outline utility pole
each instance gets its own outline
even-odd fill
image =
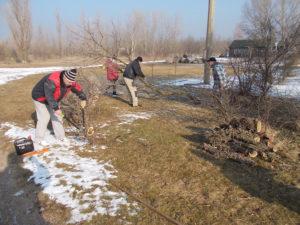
[[[205,58],[208,59],[212,54],[212,49],[213,31],[213,22],[214,12],[215,0],[209,0],[208,16],[207,25],[206,45],[206,51]],[[207,62],[206,64],[205,62],[204,69],[204,82],[205,84],[209,84],[210,82],[210,67]]]

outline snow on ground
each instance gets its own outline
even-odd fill
[[[103,64],[99,64],[97,65],[82,66],[76,67],[50,67],[30,68],[0,68],[0,85],[4,84],[10,81],[20,79],[30,75],[38,74],[43,73],[49,73],[51,72],[64,70],[74,68],[90,68],[101,67],[102,65]]]
[[[233,58],[225,57],[216,57],[217,62],[224,63],[229,63],[232,59]]]
[[[41,68],[0,68],[0,85],[4,84],[10,81],[20,79],[30,75],[42,73],[47,73],[61,70],[68,69],[68,67],[45,67]]]
[[[200,78],[188,78],[176,79],[168,80],[160,82],[158,83],[161,85],[176,86],[193,85],[197,85],[201,83],[203,83],[203,82],[202,78],[198,77]]]
[[[298,68],[293,70],[292,74],[294,74],[290,77],[288,77],[284,83],[278,84],[273,86],[270,92],[270,95],[278,97],[286,97],[300,99],[300,68]],[[207,88],[209,89],[213,87],[213,81],[211,77],[211,83],[210,85],[206,85],[201,77],[197,78],[186,78],[178,79],[166,80],[159,82],[159,85],[177,86],[192,85],[192,87],[201,88]],[[238,82],[232,79],[228,82],[231,83],[235,83]]]
[[[146,112],[135,112],[137,113],[132,113],[122,114],[118,116],[121,121],[119,124],[120,125],[126,124],[130,124],[136,120],[141,119],[150,119],[152,117],[152,113]]]
[[[79,157],[73,148],[78,148],[84,150],[86,149],[86,142],[75,137],[70,137],[71,144],[67,146],[63,146],[55,144],[55,138],[48,133],[45,140],[50,143],[49,152],[31,157],[25,158],[23,167],[29,170],[33,173],[29,180],[33,180],[36,184],[40,185],[44,193],[48,194],[49,198],[71,209],[71,217],[69,223],[78,223],[82,221],[90,220],[94,215],[101,214],[115,215],[121,206],[129,206],[125,193],[109,191],[108,186],[109,180],[115,177],[116,172],[113,167],[109,162],[100,162],[90,158]],[[13,140],[22,137],[32,136],[34,140],[34,128],[28,128],[24,129],[13,124],[5,123],[0,128],[5,131],[5,135]],[[105,149],[102,145],[100,149]]]
[[[4,84],[10,81],[20,79],[30,75],[38,74],[43,73],[51,73],[49,72],[64,70],[74,68],[92,68],[101,67],[104,65],[100,64],[96,64],[98,65],[79,66],[73,67],[50,67],[30,68],[0,68],[0,85]],[[143,62],[144,64],[155,63],[163,63],[167,61],[165,60],[159,60],[155,61],[147,61]]]
[[[141,63],[143,64],[154,64],[167,63],[167,60],[156,60],[154,61],[145,61]]]
[[[288,77],[284,83],[276,85],[274,85],[271,91],[271,95],[274,96],[282,96],[300,99],[300,68],[296,68],[298,69],[293,70],[292,75],[291,77]]]

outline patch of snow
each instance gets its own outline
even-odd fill
[[[68,223],[79,223],[83,221],[89,220],[94,216],[98,214],[108,214],[114,217],[121,206],[129,206],[124,193],[120,192],[113,192],[108,189],[108,184],[109,180],[116,177],[116,172],[110,163],[101,161],[97,161],[91,158],[86,158],[78,156],[73,148],[77,148],[84,150],[84,146],[87,144],[84,140],[74,137],[68,137],[71,143],[70,146],[65,146],[57,145],[54,137],[47,132],[45,140],[50,143],[49,152],[31,157],[25,157],[23,167],[33,172],[32,176],[27,180],[32,180],[41,187],[43,192],[47,194],[49,198],[71,209],[71,217]],[[13,140],[22,137],[32,136],[34,140],[34,128],[28,128],[24,129],[13,124],[6,123],[1,125],[1,129],[5,129],[5,135]]]
[[[162,85],[175,86],[194,85],[199,84],[203,82],[202,78],[197,79],[195,78],[183,78],[181,79],[175,79],[171,80],[163,81],[158,84]]]
[[[271,95],[274,96],[278,96],[295,98],[300,99],[300,68],[299,68],[292,71],[292,76],[287,78],[285,82],[281,84],[275,85],[272,87],[271,91]]]
[[[13,195],[17,197],[22,195],[23,193],[24,195],[24,191],[22,190],[21,190],[17,192]]]
[[[64,70],[69,68],[71,67],[43,67],[39,68],[0,68],[0,85],[4,84],[10,81],[20,79],[30,75],[38,74],[43,73],[49,73],[55,71]]]
[[[103,67],[103,64],[97,64],[95,65],[83,66],[80,68],[92,68]]]
[[[74,68],[94,68],[101,67],[104,65],[100,64],[95,64],[97,65],[80,66],[72,67],[44,67],[24,68],[0,68],[0,85],[2,85],[10,81],[21,79],[27,76],[43,73],[48,73],[56,71],[64,70]],[[150,61],[144,62],[145,64],[150,63],[162,63],[166,61],[164,60],[159,60],[155,61]]]
[[[278,84],[274,85],[273,86],[270,92],[271,97],[272,96],[279,97],[286,97],[300,99],[300,68],[299,68],[292,70],[292,76],[287,78],[285,82],[283,83]],[[211,84],[208,85],[204,84],[203,79],[199,77],[200,78],[190,78],[176,79],[159,82],[159,85],[178,86],[190,85],[193,87],[197,88],[201,88],[212,89],[213,87],[213,81],[211,78]],[[229,77],[227,80],[227,85],[237,87],[238,85],[238,80],[234,77]],[[255,86],[253,92],[257,92],[260,90],[256,87]]]
[[[117,116],[120,118],[121,122],[121,123],[118,124],[120,125],[126,124],[130,124],[132,123],[136,120],[141,119],[150,119],[152,116],[152,114],[148,112],[139,112],[135,113],[132,113],[124,114]]]
[[[43,73],[49,73],[51,72],[64,70],[74,68],[94,68],[104,66],[101,64],[97,64],[99,65],[80,66],[72,67],[50,67],[22,68],[0,68],[0,85],[4,84],[10,81],[20,79],[30,75],[38,74]]]
[[[154,64],[165,63],[168,61],[166,60],[157,60],[153,61],[147,61],[141,63],[143,64]]]
[[[224,63],[229,63],[232,59],[233,58],[223,57],[216,57],[217,62]]]

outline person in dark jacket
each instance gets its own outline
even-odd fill
[[[140,66],[140,62],[144,61],[143,60],[141,56],[140,56],[128,64],[125,68],[123,75],[126,86],[131,96],[131,99],[130,104],[134,107],[138,106],[138,99],[136,94],[137,90],[137,87],[133,85],[133,81],[138,77],[144,78],[145,76],[142,71]]]
[[[47,129],[47,124],[51,118],[52,125],[56,138],[63,144],[68,144],[69,140],[65,138],[65,132],[63,126],[62,120],[63,116],[62,112],[60,108],[60,102],[70,91],[74,93],[78,96],[81,101],[80,104],[83,109],[86,105],[86,96],[83,91],[81,87],[75,80],[77,73],[76,69],[67,70],[54,72],[45,76],[36,84],[32,90],[32,96],[37,116],[37,122],[35,134],[35,143],[44,146],[49,145],[44,139],[45,133]]]

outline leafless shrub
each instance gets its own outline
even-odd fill
[[[35,57],[36,58],[43,59],[47,59],[51,57],[53,55],[55,55],[55,50],[53,46],[53,41],[48,37],[47,32],[43,27],[39,26],[33,39],[33,43],[31,48],[31,52]]]
[[[200,54],[205,47],[205,40],[203,39],[198,40],[191,36],[188,36],[179,41],[179,49],[181,53],[188,54]]]
[[[4,61],[9,59],[11,58],[13,53],[12,50],[11,46],[9,45],[8,41],[4,42],[1,42],[0,40],[0,61]]]

